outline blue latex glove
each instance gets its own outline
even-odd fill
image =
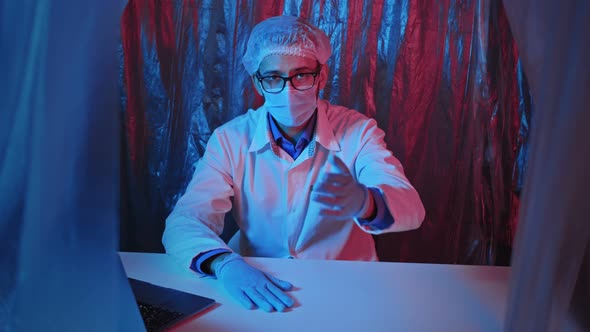
[[[278,279],[251,266],[244,261],[240,255],[233,253],[228,255],[216,266],[215,271],[217,278],[222,281],[227,292],[243,306],[247,309],[253,309],[257,307],[265,311],[270,312],[274,310],[282,312],[287,308],[293,306],[294,302],[284,291],[291,290],[293,286],[289,282]]]
[[[331,154],[324,169],[312,191],[311,199],[320,204],[319,215],[347,219],[359,217],[366,213],[369,206],[369,192],[367,187],[357,182],[344,162],[339,158]]]

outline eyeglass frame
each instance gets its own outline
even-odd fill
[[[255,77],[259,82],[261,87],[265,92],[273,94],[277,94],[282,92],[285,88],[288,82],[290,82],[292,87],[296,90],[301,91],[305,91],[313,88],[314,87],[318,76],[321,72],[322,66],[318,63],[318,67],[315,72],[300,72],[288,77],[283,77],[279,75],[272,75],[262,76],[259,71],[256,70]],[[303,74],[310,74],[313,76],[314,80],[312,84],[309,88],[303,89],[296,88],[293,84],[292,79],[297,76]],[[277,91],[267,91],[262,82],[265,78],[273,77],[273,76],[281,78],[283,81],[283,85],[281,89]]]

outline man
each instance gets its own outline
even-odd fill
[[[329,39],[322,31],[299,18],[278,15],[259,23],[252,31],[243,61],[256,89],[265,99],[264,105],[232,120],[214,131],[203,156],[198,162],[191,182],[167,220],[163,240],[166,251],[183,265],[201,274],[213,275],[223,282],[227,291],[245,307],[282,311],[293,305],[293,301],[285,292],[293,286],[247,264],[239,255],[271,257],[377,261],[372,234],[410,230],[419,227],[424,217],[424,209],[417,193],[406,178],[400,163],[386,148],[383,131],[378,128],[376,122],[355,111],[319,100],[319,92],[327,84],[328,72],[326,62],[331,54]],[[240,229],[228,246],[219,237],[223,229],[224,214],[231,210]]]

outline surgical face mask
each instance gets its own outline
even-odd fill
[[[295,90],[288,84],[280,93],[274,94],[266,92],[264,94],[265,101],[264,106],[277,122],[288,127],[295,127],[304,124],[313,114],[317,106],[317,89],[313,88],[303,91]]]

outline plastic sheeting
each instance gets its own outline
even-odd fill
[[[588,130],[590,118],[590,3],[586,0],[516,0],[505,5],[515,37],[522,51],[523,65],[529,76],[532,90],[535,94],[538,107],[534,128],[532,132],[530,164],[525,187],[519,227],[516,238],[505,326],[506,332],[590,331],[590,208],[588,190],[590,186],[590,136]]]
[[[0,63],[3,72],[0,85],[0,331],[137,331],[142,329],[139,313],[116,252],[119,219],[117,206],[119,157],[118,148],[117,31],[119,17],[125,4],[114,1],[8,1],[0,1]]]
[[[261,103],[240,61],[249,32],[256,23],[270,16],[282,14],[302,16],[325,31],[331,39],[334,54],[328,62],[331,78],[321,96],[333,103],[353,108],[375,119],[386,133],[387,144],[404,165],[406,174],[421,195],[427,212],[426,220],[419,230],[375,237],[381,260],[473,264],[508,264],[506,250],[511,245],[519,203],[519,194],[526,165],[526,152],[532,106],[527,83],[501,3],[495,0],[453,1],[375,1],[371,0],[325,1],[190,1],[130,0],[122,19],[121,66],[126,149],[123,179],[123,219],[121,248],[125,250],[162,251],[160,241],[165,219],[192,176],[193,165],[202,154],[209,136],[215,128]]]

